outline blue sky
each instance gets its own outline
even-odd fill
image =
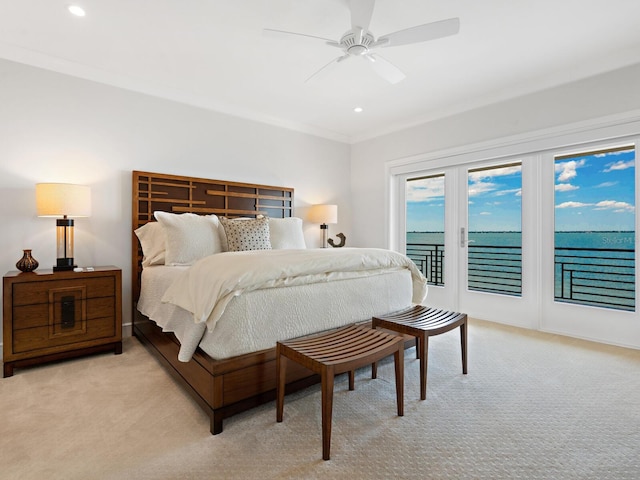
[[[556,160],[554,177],[555,193],[555,223],[557,231],[606,230],[635,230],[635,165],[634,150],[578,156]],[[469,231],[521,231],[521,166],[513,165],[469,173]],[[440,176],[407,182],[407,231],[444,231],[444,176]]]
[[[436,177],[408,181],[406,191],[406,211],[407,231],[433,231],[440,232],[444,231],[444,175]]]
[[[555,211],[556,231],[603,230],[635,230],[635,156],[633,150],[604,153],[562,159],[555,162]]]

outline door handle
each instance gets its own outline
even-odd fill
[[[471,243],[475,243],[475,240],[468,240],[466,236],[466,230],[464,227],[460,227],[460,247],[463,248]]]

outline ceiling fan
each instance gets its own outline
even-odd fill
[[[351,17],[351,28],[337,41],[317,36],[266,28],[263,33],[281,35],[295,35],[320,40],[332,47],[337,47],[344,53],[333,60],[311,75],[305,82],[324,74],[338,64],[353,57],[359,57],[367,60],[377,74],[389,82],[395,84],[403,80],[406,76],[400,69],[378,54],[373,53],[373,49],[398,46],[423,42],[457,34],[460,26],[459,18],[453,18],[420,25],[384,35],[377,38],[369,31],[369,27],[375,4],[375,0],[347,0]]]

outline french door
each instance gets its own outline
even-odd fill
[[[422,269],[430,283],[427,305],[464,312],[476,318],[609,343],[640,347],[640,316],[637,304],[640,291],[636,276],[638,253],[635,228],[638,223],[636,204],[639,172],[635,167],[635,155],[640,137],[626,136],[607,142],[584,142],[577,146],[542,149],[538,152],[451,164],[445,160],[429,162],[428,168],[395,173],[392,180],[397,190],[395,207],[402,212],[392,223],[391,248],[406,252]]]
[[[535,308],[531,308],[537,293],[537,285],[531,274],[531,249],[535,247],[535,242],[528,241],[522,232],[533,231],[530,226],[531,219],[523,214],[522,203],[535,200],[537,188],[522,183],[530,176],[522,174],[534,165],[531,159],[515,158],[494,162],[478,162],[471,165],[441,168],[404,176],[405,234],[399,241],[407,254],[420,267],[430,283],[427,305],[463,311],[473,316],[530,328],[535,327]]]
[[[459,256],[458,295],[459,309],[477,318],[491,319],[502,323],[531,328],[537,328],[536,303],[538,288],[535,250],[537,246],[535,239],[536,231],[532,223],[531,209],[523,208],[536,202],[537,189],[530,171],[536,164],[535,159],[530,157],[513,157],[458,167],[458,180],[463,197],[457,213],[459,240],[457,251]]]

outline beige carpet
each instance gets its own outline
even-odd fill
[[[356,390],[349,393],[344,375],[336,382],[331,461],[321,461],[320,392],[316,386],[286,397],[283,423],[276,424],[274,402],[226,420],[222,435],[210,436],[208,419],[134,338],[125,339],[123,356],[106,354],[16,371],[15,377],[0,380],[0,479],[248,479],[307,478],[523,479],[640,479],[640,352],[480,322],[470,322],[469,375],[462,376],[457,330],[431,339],[427,401],[419,401],[418,365],[413,349],[406,353],[405,417],[396,417],[392,361],[382,364],[377,381],[369,379],[367,370],[358,371]]]

